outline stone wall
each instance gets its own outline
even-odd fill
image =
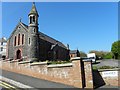
[[[118,86],[119,82],[118,84],[119,80],[118,82],[119,78],[118,80],[119,74],[120,72],[117,70],[101,70],[103,71],[99,71],[101,76],[102,76],[103,79],[106,85],[117,86]],[[120,86],[120,85],[119,84],[119,86]]]
[[[72,63],[62,64],[52,65],[48,65],[48,63],[46,62],[33,63],[29,63],[29,61],[20,62],[14,61],[7,62],[9,61],[2,62],[2,67],[0,67],[1,68],[5,70],[6,70],[22,74],[38,78],[47,80],[55,82],[63,83],[64,84],[73,86],[79,88],[93,88],[93,83],[92,72],[91,61],[84,61],[79,59],[81,58],[74,58],[73,60],[72,58]],[[83,72],[84,71],[86,72]]]
[[[16,58],[16,52],[18,49],[22,51],[22,56],[27,56],[28,44],[28,35],[26,29],[22,24],[23,23],[19,23],[16,27],[12,34],[11,35],[8,40],[7,47],[8,51],[7,49],[7,58],[17,59]],[[18,45],[18,37],[19,33],[21,35],[20,38],[20,45]],[[24,34],[24,43],[22,46],[22,34]],[[16,46],[14,46],[15,38],[16,35]]]

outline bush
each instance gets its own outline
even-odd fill
[[[107,66],[101,66],[103,67],[99,67],[99,69],[113,69],[115,67]]]
[[[103,58],[106,59],[112,59],[113,55],[111,52],[109,52],[105,55],[104,56]]]
[[[117,67],[105,66],[99,67],[95,66],[91,67],[94,69],[92,70],[104,69],[110,69],[119,68]]]
[[[48,63],[53,64],[61,64],[70,63],[70,61],[51,61]]]
[[[98,67],[96,66],[91,67],[94,69],[92,70],[98,70]]]

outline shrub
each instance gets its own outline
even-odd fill
[[[112,59],[113,55],[111,52],[109,52],[105,55],[104,56],[103,58],[106,59]]]
[[[70,63],[70,61],[51,61],[48,63],[53,64],[61,64]]]
[[[103,67],[99,67],[99,69],[113,69],[115,67],[107,66],[101,66]]]
[[[98,70],[98,67],[96,66],[91,67],[94,69],[92,70]]]

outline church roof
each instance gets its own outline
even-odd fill
[[[16,26],[14,30],[11,34],[9,38],[8,37],[8,41],[12,36],[19,26],[20,25],[21,25],[27,33],[28,29],[28,26],[25,24],[21,22],[19,22]]]
[[[23,26],[24,25],[27,29],[29,27],[25,24],[21,22]]]
[[[79,50],[70,50],[70,54],[76,54],[78,51]]]
[[[29,14],[29,15],[32,14],[37,14],[38,15],[37,9],[36,8],[35,3],[33,3],[32,8]]]
[[[53,39],[52,37],[48,36],[45,34],[41,32],[39,32],[40,36],[40,38],[41,36],[43,40],[44,38],[44,40],[49,42],[55,45],[57,44],[57,45],[66,49],[68,48],[63,44],[63,43],[58,41],[58,40]]]

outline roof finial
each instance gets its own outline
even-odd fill
[[[23,18],[20,18],[20,23],[22,19]]]
[[[69,49],[69,44],[67,44],[67,49]]]
[[[32,3],[35,5],[35,2]]]

